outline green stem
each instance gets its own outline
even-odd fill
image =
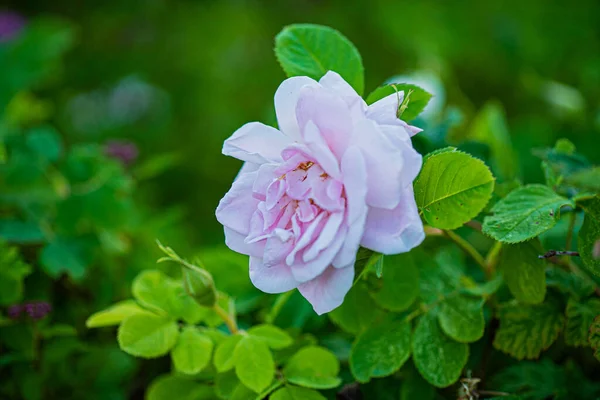
[[[224,322],[232,334],[235,334],[239,332],[239,330],[236,322],[234,318],[230,315],[221,307],[216,303],[213,307],[214,310]]]
[[[488,271],[488,276],[492,276],[499,261],[499,258],[502,247],[502,242],[495,242],[494,244],[487,254],[485,259],[485,263]]]
[[[271,325],[275,320],[293,293],[293,291],[288,291],[278,296],[270,312],[266,317],[265,321]]]
[[[473,258],[486,274],[487,277],[489,278],[490,271],[489,271],[484,259],[481,255],[471,244],[461,237],[452,231],[443,230],[444,234],[450,239],[456,243],[462,250]]]

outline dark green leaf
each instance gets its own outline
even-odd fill
[[[412,343],[413,359],[415,365],[420,373],[428,382],[437,387],[446,387],[454,383],[458,380],[467,361],[469,353],[469,348],[467,344],[459,343],[454,341],[445,335],[440,328],[437,320],[434,316],[427,314],[420,318],[415,329]]]
[[[346,296],[341,306],[328,313],[329,318],[337,325],[345,331],[356,335],[369,326],[374,319],[383,313],[369,295],[365,286],[359,283],[353,286]]]
[[[519,243],[535,237],[553,227],[556,223],[560,215],[560,208],[565,205],[574,206],[572,201],[558,195],[545,185],[533,184],[515,190],[492,207],[493,216],[489,216],[484,219],[483,232],[499,241],[507,243]]]
[[[581,206],[585,212],[584,222],[579,232],[578,241],[578,248],[583,262],[587,269],[596,275],[600,277],[600,256],[597,254],[598,250],[594,249],[599,246],[597,243],[600,238],[600,197],[597,196],[592,199],[581,202]]]
[[[545,262],[537,257],[544,252],[538,239],[512,245],[503,245],[502,254],[499,268],[504,275],[504,279],[513,295],[518,301],[528,304],[537,304],[543,301],[546,293]]]
[[[211,386],[197,382],[196,381],[173,375],[163,375],[153,381],[148,389],[146,396],[146,400],[214,400],[214,392]]]
[[[386,273],[383,277],[372,282],[369,293],[375,302],[383,308],[397,312],[406,310],[414,301],[418,295],[419,290],[418,281],[419,276],[417,263],[412,253],[401,254],[388,256],[381,256],[382,263],[384,263],[386,269]]]
[[[362,383],[368,382],[372,377],[379,378],[390,375],[401,368],[410,356],[411,348],[411,328],[410,323],[393,320],[391,319],[376,325],[369,328],[358,336],[352,348],[350,359],[350,367],[353,374],[358,381]]]
[[[589,333],[592,323],[596,317],[600,315],[600,300],[595,298],[580,302],[570,298],[567,304],[566,315],[567,316],[565,334],[565,341],[567,345],[574,346],[589,346]]]
[[[483,313],[483,306],[484,302],[482,298],[462,295],[448,297],[440,306],[439,312],[437,313],[440,325],[445,334],[457,341],[463,343],[470,343],[478,340],[483,336],[485,323]]]

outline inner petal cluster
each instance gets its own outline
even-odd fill
[[[259,176],[253,188],[253,195],[259,202],[257,209],[252,215],[249,234],[244,241],[249,244],[266,240],[263,262],[267,268],[284,263],[291,267],[314,261],[322,251],[330,246],[341,226],[345,216],[346,202],[343,184],[329,175],[318,163],[303,151],[296,148],[290,148],[283,151],[283,163],[278,165],[270,164],[263,165],[259,171]]]

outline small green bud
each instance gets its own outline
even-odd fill
[[[217,298],[217,294],[213,278],[210,273],[205,270],[197,268],[182,267],[183,279],[183,285],[186,292],[200,305],[208,307],[212,307],[216,302]]]

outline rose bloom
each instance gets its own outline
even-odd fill
[[[422,166],[422,157],[413,148],[410,137],[421,130],[397,118],[396,113],[403,94],[392,94],[369,106],[339,74],[330,71],[318,82],[306,77],[291,77],[279,86],[274,99],[279,130],[257,122],[247,123],[224,142],[223,153],[245,162],[230,190],[220,202],[216,212],[217,220],[223,224],[228,248],[250,256],[250,279],[257,288],[268,293],[281,293],[297,288],[319,314],[329,312],[340,305],[353,283],[356,254],[360,246],[385,254],[406,253],[424,240],[424,230],[415,202],[412,184]]]

